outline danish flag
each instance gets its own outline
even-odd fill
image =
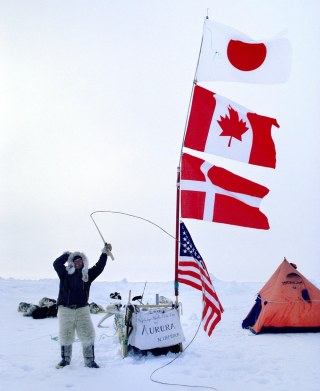
[[[227,170],[212,164],[204,160],[183,152],[182,156],[180,188],[181,192],[181,217],[203,220],[246,227],[266,230],[270,228],[269,223],[267,218],[259,209],[262,199],[268,194],[269,190],[265,187],[235,174]]]

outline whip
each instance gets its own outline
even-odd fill
[[[166,234],[171,237],[171,238],[176,239],[173,235],[167,232],[167,231],[157,224],[145,218],[135,215],[123,212],[117,211],[105,210],[101,210],[103,211],[96,211],[92,212],[90,216],[91,216],[92,220],[94,221],[92,217],[93,214],[98,213],[107,213],[118,214],[127,216],[138,219],[142,220],[151,224],[155,226],[161,230]],[[103,240],[104,240],[95,222],[94,222],[99,232],[99,233]]]
[[[101,232],[98,227],[95,221],[92,216],[94,213],[98,213],[96,212],[94,212],[90,214],[90,216],[97,230],[100,235],[100,237],[101,237],[104,244],[105,245],[107,245],[108,244],[103,237]],[[108,252],[108,256],[109,254],[113,262],[115,259],[111,251],[109,249]]]
[[[127,213],[118,211],[104,210],[100,211],[95,211],[90,214],[90,216],[99,234],[102,239],[104,244],[108,244],[107,243],[103,237],[95,221],[92,216],[93,214],[98,213],[107,213],[118,214],[123,215],[142,220],[155,226],[161,230],[166,234],[175,240],[177,240],[176,238],[160,226],[152,221],[142,217]],[[113,261],[115,259],[110,251],[110,256]]]

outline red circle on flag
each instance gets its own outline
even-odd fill
[[[240,41],[234,40],[230,40],[227,49],[227,55],[230,62],[234,67],[242,71],[251,71],[256,69],[260,67],[263,63],[266,57],[267,51],[266,46],[262,43],[248,43]]]

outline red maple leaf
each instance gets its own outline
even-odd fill
[[[230,147],[232,139],[233,136],[235,138],[242,142],[242,134],[243,134],[249,129],[246,125],[246,122],[241,119],[239,119],[239,115],[237,111],[235,110],[229,105],[228,109],[229,113],[229,118],[227,115],[224,117],[220,116],[220,120],[217,121],[222,129],[220,136],[225,136],[230,137],[229,144],[228,142],[228,147]]]

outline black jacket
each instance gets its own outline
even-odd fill
[[[91,283],[103,272],[107,261],[107,254],[102,253],[97,263],[88,270],[88,282],[84,282],[82,279],[82,269],[76,269],[73,274],[69,274],[65,266],[69,256],[69,253],[65,253],[54,261],[53,266],[57,273],[60,280],[59,293],[57,303],[57,305],[70,306],[76,305],[79,306],[84,306],[88,304],[89,295]]]

